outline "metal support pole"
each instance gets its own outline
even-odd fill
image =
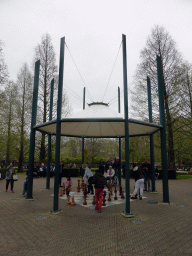
[[[120,87],[118,87],[118,112],[120,113],[121,112],[120,103]]]
[[[82,165],[84,162],[84,137],[82,137]],[[85,108],[85,88],[84,86],[83,93],[83,111]]]
[[[83,93],[83,111],[85,108],[85,88],[84,86]]]
[[[38,60],[35,64],[34,84],[33,95],[32,109],[31,128],[30,140],[29,155],[28,174],[28,182],[27,191],[27,195],[26,199],[33,199],[32,193],[33,183],[33,174],[34,160],[35,142],[35,131],[33,127],[36,125],[37,108],[38,92],[39,76],[40,64],[40,60]]]
[[[121,186],[121,139],[119,136],[119,164],[120,162],[119,166],[118,175],[119,182],[119,186]]]
[[[60,50],[60,57],[59,76],[58,92],[57,109],[57,115],[56,134],[56,138],[55,157],[55,168],[54,191],[54,196],[53,211],[57,211],[59,210],[58,206],[59,192],[59,179],[60,165],[59,167],[60,161],[60,138],[61,120],[61,116],[62,100],[63,80],[64,59],[64,53],[65,37],[63,37],[62,39],[61,37]]]
[[[84,162],[84,136],[82,139],[82,165]]]
[[[126,187],[126,208],[124,213],[127,215],[132,215],[132,213],[130,211],[130,177],[129,158],[129,131],[128,112],[128,99],[127,80],[127,68],[126,49],[126,36],[124,35],[122,35],[123,51],[123,72],[124,90],[124,103],[125,121],[125,169]]]
[[[157,56],[157,64],[158,82],[159,100],[160,119],[160,123],[163,127],[160,132],[161,132],[161,149],[162,163],[163,181],[163,202],[166,203],[170,203],[169,200],[168,178],[167,161],[167,156],[166,137],[166,130],[165,119],[164,100],[164,90],[163,73],[161,57]]]
[[[51,136],[49,133],[48,138],[48,150],[47,165],[47,170],[46,185],[46,189],[50,189],[50,169],[51,153]],[[52,79],[51,82],[51,86],[50,101],[50,106],[49,121],[53,120],[52,119],[52,115],[53,103],[53,93],[54,83],[54,79]]]
[[[119,186],[121,186],[121,137],[119,137],[119,164],[120,162],[119,166],[118,173]],[[120,114],[120,87],[118,87],[118,111]]]
[[[155,177],[154,160],[154,142],[153,135],[150,135],[150,155],[152,171],[152,192],[155,192]],[[147,77],[147,81],[148,97],[148,101],[149,117],[149,122],[151,123],[153,122],[152,115],[152,110],[151,93],[151,84],[150,79],[151,78]]]

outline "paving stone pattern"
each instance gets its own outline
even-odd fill
[[[102,213],[77,205],[73,207],[66,204],[66,200],[59,199],[59,208],[62,210],[57,214],[50,212],[53,208],[53,195],[54,179],[50,180],[51,190],[46,190],[46,178],[33,179],[33,196],[34,200],[27,200],[21,194],[24,180],[24,176],[18,175],[19,180],[14,185],[14,189],[15,193],[5,192],[5,180],[0,180],[0,201],[1,205],[0,212],[0,255],[40,255],[44,256],[48,255],[85,256],[131,256],[146,255],[150,256],[157,255],[161,256],[174,255],[192,255],[192,188],[192,179],[180,180],[169,180],[170,205],[161,204],[163,197],[161,180],[156,181],[156,189],[159,193],[155,194],[144,192],[145,200],[135,200],[130,203],[131,211],[135,216],[134,218],[125,218],[121,214],[125,209],[125,203],[102,208]],[[73,182],[72,191],[76,191],[77,183],[78,178],[72,178]],[[133,192],[134,180],[130,180],[131,193]],[[159,202],[156,204],[151,204],[148,202]]]

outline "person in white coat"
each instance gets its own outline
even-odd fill
[[[133,169],[133,176],[135,179],[135,186],[133,194],[131,197],[131,199],[137,199],[137,193],[140,188],[140,200],[142,200],[143,193],[144,181],[144,177],[143,173],[142,168],[141,168],[137,166],[136,165]]]
[[[85,172],[83,178],[84,181],[86,177],[87,179],[88,190],[88,194],[89,194],[91,190],[91,194],[94,194],[93,189],[92,183],[93,175],[92,171],[88,168],[87,164],[83,164],[83,169],[85,169]]]

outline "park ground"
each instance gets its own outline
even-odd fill
[[[121,204],[104,208],[100,214],[94,210],[87,209],[79,205],[73,207],[66,204],[66,200],[59,199],[59,208],[62,210],[56,214],[50,212],[53,208],[53,199],[54,179],[52,178],[50,184],[50,190],[46,190],[46,178],[33,179],[33,200],[27,200],[21,194],[25,176],[18,175],[19,180],[15,182],[14,187],[15,193],[5,192],[5,180],[0,180],[0,202],[1,206],[0,211],[0,255],[40,255],[44,256],[48,255],[81,256],[105,256],[109,255],[120,256],[157,255],[161,256],[176,255],[192,255],[192,179],[169,180],[169,188],[170,204],[162,204],[163,197],[162,184],[162,180],[156,180],[156,186],[157,194],[144,192],[145,200],[136,200],[130,203],[131,212],[136,216],[132,218],[124,218],[121,213],[125,210],[125,204]],[[73,182],[72,191],[75,191],[77,186],[77,178],[72,178]],[[130,179],[131,193],[134,186],[134,180]],[[124,186],[124,178],[122,181]]]

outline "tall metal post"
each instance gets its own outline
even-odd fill
[[[118,172],[119,186],[121,186],[121,137],[119,137],[119,164],[120,162]],[[118,111],[120,114],[120,87],[118,87]]]
[[[40,60],[38,60],[35,64],[34,84],[33,94],[32,109],[31,128],[30,140],[29,155],[28,174],[28,182],[27,191],[27,195],[26,199],[33,199],[32,193],[33,183],[33,174],[34,160],[35,142],[35,131],[33,127],[36,125],[37,108],[38,92],[39,76],[40,64]]]
[[[152,171],[152,192],[155,192],[155,177],[154,160],[154,140],[153,135],[150,135],[150,155]],[[148,101],[149,117],[149,122],[151,123],[153,122],[152,115],[152,110],[151,93],[151,84],[150,79],[147,75],[147,81],[148,97]]]
[[[82,137],[82,165],[84,162],[84,137]],[[84,86],[83,93],[83,111],[85,108],[85,88]]]
[[[120,113],[121,112],[120,103],[120,87],[118,87],[118,112]]]
[[[169,200],[168,178],[167,161],[167,156],[166,137],[166,130],[165,119],[164,100],[164,88],[163,75],[163,71],[161,57],[160,58],[157,54],[157,65],[158,81],[159,101],[160,119],[160,123],[162,126],[163,127],[160,132],[161,132],[161,150],[162,162],[163,182],[163,202],[166,203],[170,203]]]
[[[49,134],[48,137],[48,150],[47,165],[47,169],[46,184],[46,189],[50,189],[50,169],[51,153],[51,134]],[[53,103],[53,93],[54,83],[54,79],[52,79],[51,82],[51,86],[50,101],[50,106],[49,121],[53,120],[52,119],[52,115]]]
[[[127,80],[127,67],[126,48],[126,36],[124,35],[122,35],[123,51],[123,73],[124,91],[124,103],[125,121],[125,169],[126,187],[126,208],[124,213],[127,215],[132,215],[130,211],[130,177],[129,158],[129,131],[128,112],[128,99]]]
[[[63,80],[64,59],[64,51],[65,41],[65,37],[63,37],[62,39],[61,37],[60,50],[60,56],[59,75],[58,93],[57,106],[57,115],[56,134],[56,138],[55,157],[55,168],[54,191],[54,196],[53,211],[57,211],[59,210],[58,206],[59,192],[59,179],[60,165],[59,167],[60,161],[60,142],[61,116],[62,100]]]
[[[85,88],[84,86],[83,93],[83,111],[85,108]]]

